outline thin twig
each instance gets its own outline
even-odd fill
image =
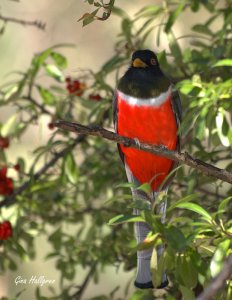
[[[74,293],[71,297],[71,299],[76,300],[80,300],[90,280],[96,268],[97,264],[97,262],[95,262],[90,269],[85,278],[83,282],[79,288],[77,292]]]
[[[34,20],[36,21],[28,21],[20,19],[19,19],[12,17],[7,17],[0,14],[0,20],[1,20],[6,23],[8,22],[15,23],[25,26],[34,26],[41,30],[45,30],[46,24],[40,21]]]
[[[201,192],[202,193],[210,196],[215,197],[218,199],[223,199],[227,196],[220,194],[219,194],[215,192],[213,192],[205,188],[199,187],[197,185],[196,190]],[[174,181],[173,184],[181,188],[187,188],[188,186],[189,185],[185,184]]]
[[[25,96],[21,97],[21,98],[30,102],[40,109],[42,113],[50,115],[51,115],[53,114],[42,105],[38,103],[35,99],[30,96]]]
[[[80,134],[97,136],[116,142],[125,146],[135,148],[141,150],[170,159],[177,162],[185,164],[201,172],[206,175],[219,179],[225,182],[232,183],[232,172],[216,167],[203,161],[193,157],[186,152],[183,153],[169,150],[169,149],[162,145],[155,145],[143,143],[139,143],[133,139],[127,137],[121,136],[111,131],[109,131],[100,126],[85,126],[78,123],[64,121],[60,120],[55,123],[54,125],[59,128],[70,131]]]
[[[232,275],[232,254],[230,254],[230,255],[226,261],[225,262],[223,268],[219,274],[214,278],[204,291],[205,292],[201,293],[197,300],[213,300],[217,294],[225,285],[227,280],[230,280]]]

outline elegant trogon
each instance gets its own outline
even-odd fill
[[[138,143],[141,142],[157,145],[163,145],[171,150],[175,150],[179,148],[178,128],[181,118],[181,106],[179,97],[177,92],[174,92],[171,82],[163,73],[160,67],[155,53],[149,50],[138,50],[133,53],[130,67],[119,81],[115,94],[113,102],[114,119],[115,129],[118,134],[135,139]],[[151,196],[140,190],[132,187],[132,194],[134,199],[143,199],[153,204],[159,190],[166,192],[173,176],[167,177],[176,166],[173,161],[163,157],[157,156],[147,152],[121,145],[118,145],[119,153],[124,164],[128,180],[138,186],[144,183],[149,183],[152,190]],[[152,249],[137,251],[137,274],[135,282],[135,286],[139,288],[153,288],[150,269],[150,262],[152,253]],[[151,229],[148,224],[141,222],[135,223],[135,230],[137,243],[141,243],[144,240]],[[164,221],[166,208],[166,196],[165,199],[159,203],[157,212],[162,215],[162,221]],[[166,276],[164,273],[161,285],[158,288],[163,288],[169,284]],[[140,214],[139,209],[134,209],[134,214]],[[158,256],[162,253],[163,249],[159,247],[158,252]]]

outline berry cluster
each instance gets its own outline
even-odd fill
[[[1,223],[0,224],[0,240],[5,240],[11,237],[12,236],[12,232],[13,232],[11,223],[9,221],[5,221]]]
[[[4,168],[0,169],[0,195],[8,195],[12,193],[13,191],[13,183],[12,179],[7,177],[7,167],[2,167]]]
[[[69,78],[71,77],[68,77],[65,79],[66,83],[66,88],[68,91],[70,95],[72,95],[81,96],[86,88],[86,84],[83,82],[79,82],[81,81],[74,79],[76,80]]]
[[[102,100],[102,97],[98,94],[90,94],[89,97],[90,100],[98,101]]]
[[[0,149],[4,149],[9,147],[9,138],[8,137],[4,137],[0,136]]]
[[[70,95],[82,96],[84,92],[86,89],[86,85],[85,83],[80,81],[76,79],[72,79],[71,77],[68,77],[65,79],[66,83],[66,88]],[[102,100],[102,97],[98,94],[90,94],[89,97],[90,100],[98,101]],[[51,130],[53,129],[52,124],[49,124],[48,126]]]

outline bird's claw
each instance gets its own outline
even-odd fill
[[[134,138],[135,144],[139,147],[137,148],[141,149],[141,145],[139,140],[136,138]]]

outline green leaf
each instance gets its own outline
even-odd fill
[[[63,69],[67,67],[67,61],[66,57],[61,54],[57,52],[53,52],[52,51],[51,56],[53,59],[55,63],[59,68]]]
[[[145,183],[143,184],[138,187],[137,186],[137,190],[143,191],[145,194],[149,196],[150,194],[151,196],[152,188],[151,190],[151,185],[149,183]]]
[[[159,278],[158,273],[158,256],[157,252],[156,247],[154,247],[152,253],[150,266],[152,277],[152,282],[154,287],[158,287],[161,283],[161,280],[163,280]]]
[[[218,207],[218,211],[217,212],[219,216],[219,218],[222,218],[222,215],[225,211],[225,209],[227,205],[232,198],[232,196],[230,196],[226,198],[221,202],[220,203]]]
[[[111,225],[115,225],[124,223],[133,222],[145,222],[144,218],[140,216],[130,215],[124,215],[123,214],[116,216],[109,220],[108,224]]]
[[[227,66],[232,67],[232,59],[224,59],[217,62],[217,63],[212,66],[214,67]]]
[[[84,20],[83,21],[83,27],[91,23],[95,20],[95,17],[100,8],[99,6],[98,8],[91,13],[85,13],[78,21]]]
[[[205,132],[206,119],[204,118],[205,117],[199,116],[196,121],[195,124],[194,129],[194,133],[195,137],[199,139],[200,140],[202,140],[204,138]]]
[[[169,43],[169,47],[173,56],[174,56],[177,62],[182,64],[182,54],[181,49],[173,33],[171,32],[173,31],[169,31],[167,35]]]
[[[56,80],[60,82],[64,82],[64,77],[63,73],[59,70],[57,66],[49,64],[45,64],[45,69],[48,75],[55,79]]]
[[[56,250],[59,250],[61,248],[62,244],[62,240],[63,234],[61,230],[61,227],[58,227],[49,237],[48,239],[53,245]]]
[[[14,86],[10,86],[10,88],[6,90],[4,95],[3,100],[6,101],[13,99],[16,95],[18,95],[19,86],[17,85],[12,85]]]
[[[167,240],[168,245],[170,245],[175,251],[179,252],[183,251],[186,247],[187,246],[186,239],[184,235],[181,230],[180,230],[176,227],[171,225],[170,227],[166,228],[165,227],[164,234]]]
[[[127,18],[129,17],[127,13],[122,9],[120,7],[114,6],[112,9],[112,13],[122,18]]]
[[[190,202],[190,201],[199,197],[199,194],[195,193],[193,194],[191,194],[184,197],[175,202],[171,205],[170,206],[167,210],[167,212],[169,212],[173,210],[174,208],[178,207],[179,204],[184,203]]]
[[[210,272],[212,277],[216,276],[221,270],[224,264],[224,260],[226,256],[227,252],[230,247],[231,241],[228,239],[225,240],[219,244],[211,261],[210,266]]]
[[[174,11],[172,11],[168,19],[164,30],[165,30],[166,33],[168,33],[173,25],[177,18],[180,14],[184,7],[186,2],[186,0],[182,0]]]
[[[108,73],[120,66],[124,60],[124,58],[120,57],[117,55],[115,56],[114,56],[105,63],[102,67],[101,72]]]
[[[88,25],[94,21],[95,19],[95,17],[91,14],[90,14],[84,18],[83,23],[83,27]]]
[[[76,184],[78,180],[79,176],[78,168],[76,164],[75,160],[72,154],[70,153],[66,156],[65,161],[64,167],[65,171],[65,175],[66,174],[68,179],[72,184]]]
[[[225,117],[225,113],[223,108],[221,106],[218,110],[218,112],[216,118],[216,124],[218,136],[223,146],[227,147],[230,146],[230,140],[227,136],[223,134],[222,129],[223,131],[223,121]]]
[[[181,263],[179,271],[180,271],[180,275],[186,287],[190,288],[194,288],[197,284],[198,278],[198,273],[193,264],[190,257],[186,255],[185,255],[181,257]]]
[[[154,5],[148,5],[150,6],[146,6],[141,9],[137,14],[136,12],[136,15],[138,18],[143,17],[154,17],[160,14],[163,10],[163,8],[162,7],[157,5],[158,6]]]
[[[136,185],[133,183],[128,182],[124,183],[121,183],[117,185],[116,184],[116,188],[136,188]]]
[[[194,300],[196,299],[194,294],[192,290],[184,286],[180,285],[180,289],[183,296],[183,299],[188,300]]]
[[[130,298],[130,300],[154,300],[153,292],[152,289],[148,289],[146,290],[136,290]]]
[[[212,222],[212,218],[210,214],[203,208],[199,205],[194,203],[189,202],[187,203],[180,203],[175,207],[191,210],[189,211],[193,211],[204,217],[205,219],[211,223]]]
[[[148,249],[152,247],[154,247],[154,246],[159,238],[159,233],[157,233],[150,236],[147,236],[142,242],[138,244],[137,249],[139,250],[143,250]]]
[[[192,29],[192,30],[203,34],[210,35],[212,36],[213,34],[211,30],[204,24],[205,25],[201,24],[197,24],[193,26]]]
[[[56,101],[54,100],[56,100],[54,95],[50,92],[51,91],[41,86],[37,86],[37,88],[42,99],[44,104],[53,106],[54,105]]]
[[[15,114],[11,116],[2,127],[1,130],[1,134],[4,138],[5,137],[9,136],[15,133],[15,130],[17,125],[19,121],[18,118],[18,114]]]
[[[133,201],[132,204],[129,205],[129,207],[134,208],[141,210],[151,210],[151,203],[148,201],[143,200],[145,199],[137,199]]]
[[[131,37],[132,33],[131,35],[132,25],[132,21],[128,18],[124,19],[123,19],[121,26],[122,26],[122,31],[126,38],[130,41]]]

